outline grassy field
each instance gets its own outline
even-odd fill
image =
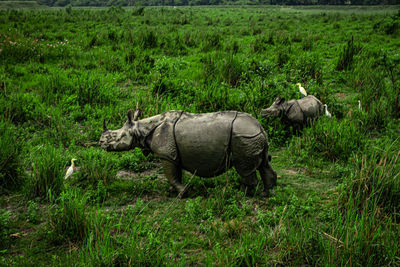
[[[241,7],[165,7],[90,9],[0,10],[0,265],[102,266],[207,265],[230,266],[320,266],[396,266],[400,265],[400,162],[400,67],[400,7],[315,7],[245,6]],[[188,197],[179,200],[170,190],[158,159],[152,155],[144,156],[140,150],[116,153],[103,151],[98,145],[104,117],[110,129],[120,128],[125,121],[127,111],[138,106],[147,117],[172,109],[199,112],[237,110],[250,113],[261,122],[269,136],[272,165],[278,174],[278,183],[270,198],[261,197],[262,184],[254,197],[245,196],[239,189],[240,178],[234,169],[219,177],[206,179],[184,173],[184,181],[189,187]],[[260,111],[271,104],[278,95],[287,99],[301,99],[296,82],[327,105],[333,117],[322,117],[312,125],[297,133],[282,124],[279,118],[261,118]],[[63,178],[72,158],[77,158],[77,170],[69,180]]]

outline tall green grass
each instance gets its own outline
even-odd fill
[[[400,180],[400,171],[398,162],[399,156],[398,152],[388,153],[377,151],[372,151],[354,159],[356,165],[355,172],[344,180],[344,186],[341,191],[341,195],[339,201],[339,214],[335,223],[334,234],[341,242],[341,246],[336,248],[330,248],[334,258],[332,262],[337,261],[344,263],[354,261],[364,265],[386,265],[397,264],[399,257],[399,244],[393,240],[398,240],[400,233],[395,230],[399,217],[399,204],[398,200],[400,192],[399,184]]]
[[[22,143],[20,138],[18,129],[11,123],[7,121],[1,120],[0,123],[0,188],[0,192],[5,192],[9,190],[18,188],[22,184],[24,180],[23,170],[22,147]]]
[[[78,183],[82,186],[86,186],[90,185],[96,187],[100,181],[105,185],[110,185],[115,179],[116,171],[118,162],[111,158],[107,157],[106,152],[98,149],[89,148],[81,153],[78,157],[80,162],[80,170],[77,174],[77,179]]]
[[[308,162],[310,157],[317,159],[325,159],[334,161],[341,160],[346,161],[351,156],[358,153],[363,150],[365,143],[363,136],[362,129],[358,123],[352,120],[346,119],[339,121],[334,118],[324,117],[313,123],[312,127],[304,129],[302,136],[293,138],[289,146],[289,150],[292,152],[294,157],[303,162]]]
[[[61,243],[69,241],[74,242],[80,242],[85,239],[91,229],[90,220],[92,216],[91,211],[86,208],[87,200],[76,188],[61,192],[61,193],[57,198],[53,200],[55,204],[49,212],[49,217],[47,222],[51,237],[51,240],[56,243]]]
[[[64,176],[66,171],[67,163],[64,159],[63,154],[63,150],[49,145],[43,145],[36,148],[36,151],[33,152],[31,156],[32,172],[26,183],[26,189],[27,193],[30,198],[38,198],[50,201],[49,196],[49,191],[54,196],[58,196],[62,191],[64,187]]]

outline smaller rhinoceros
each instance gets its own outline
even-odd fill
[[[300,128],[313,119],[318,117],[325,113],[328,117],[330,115],[327,110],[327,106],[322,104],[315,96],[310,95],[298,100],[292,100],[286,102],[284,98],[278,97],[272,105],[268,108],[261,111],[261,115],[264,117],[281,117],[285,123]]]
[[[103,132],[99,142],[102,148],[108,151],[119,151],[128,150],[138,147],[144,152],[152,152],[161,159],[164,172],[171,185],[177,190],[180,197],[185,192],[185,188],[182,184],[182,168],[200,177],[212,177],[224,173],[233,165],[242,178],[242,190],[249,192],[258,184],[256,170],[259,170],[264,186],[264,194],[268,195],[270,189],[276,185],[277,176],[269,162],[267,135],[258,121],[249,114],[235,111],[228,111],[212,113],[196,114],[187,113],[182,111],[168,111],[146,119],[138,120],[140,110],[134,113],[131,109],[128,113],[128,119],[121,129],[115,130],[108,130],[104,120],[103,125]]]

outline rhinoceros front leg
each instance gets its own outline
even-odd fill
[[[254,172],[248,175],[241,175],[242,179],[241,187],[241,191],[242,191],[247,195],[254,195],[254,190],[258,183],[257,176],[256,172],[254,170]]]
[[[164,173],[167,178],[169,182],[178,192],[178,197],[182,197],[185,192],[185,188],[182,184],[182,169],[173,163],[170,163],[172,162],[165,160],[160,161],[162,162]]]

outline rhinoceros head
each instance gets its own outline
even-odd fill
[[[264,117],[277,117],[281,116],[283,109],[282,105],[285,101],[285,99],[280,97],[277,97],[273,104],[268,108],[261,111],[261,115]]]
[[[117,130],[108,130],[104,119],[103,124],[103,132],[100,139],[99,143],[102,148],[108,151],[121,151],[128,150],[134,147],[139,146],[139,126],[137,121],[139,116],[141,115],[141,111],[139,109],[134,112],[131,110],[129,110],[127,115],[128,119],[123,126],[123,127]]]

